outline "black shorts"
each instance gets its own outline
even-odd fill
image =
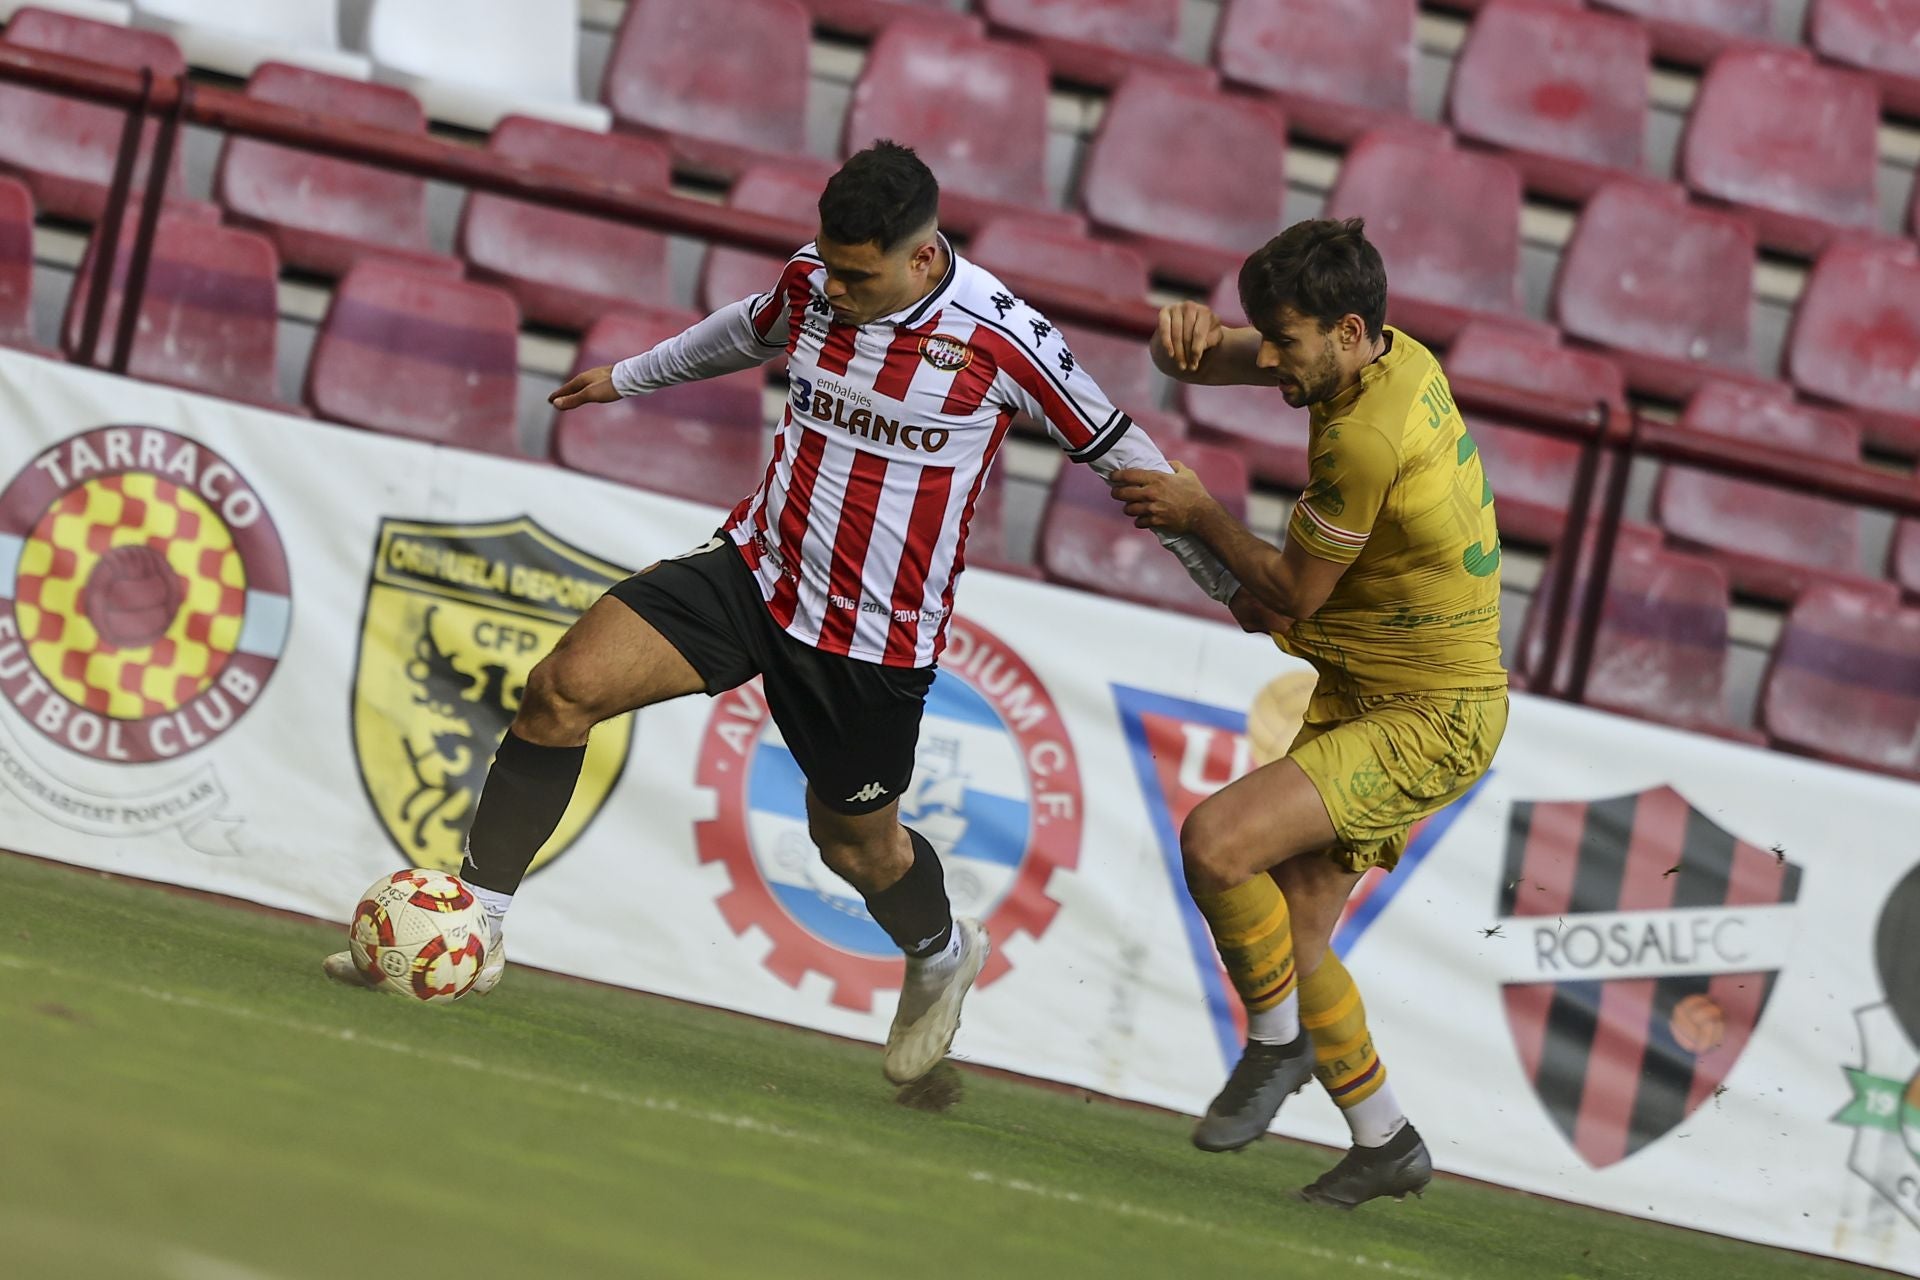
[[[732,541],[722,533],[699,549],[661,562],[615,585],[608,592],[649,622],[690,662],[713,697],[761,675],[769,710],[817,799],[836,812],[853,815],[873,812],[900,798],[911,778],[925,697],[936,673],[933,668],[897,668],[821,651],[790,636],[774,622],[757,583]]]

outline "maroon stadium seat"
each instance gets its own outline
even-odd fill
[[[711,176],[732,177],[758,161],[806,153],[805,125],[809,82],[810,19],[797,0],[630,0],[604,73],[602,96],[619,126],[668,140],[678,165]]]
[[[1910,596],[1920,600],[1920,519],[1908,518],[1900,521],[1889,549],[1887,571]],[[1915,474],[1916,483],[1920,485],[1920,473]]]
[[[41,213],[87,221],[98,219],[105,205],[126,116],[117,108],[0,83],[0,171],[18,174],[29,184]],[[150,68],[157,77],[183,75],[186,64],[175,42],[159,32],[136,30],[29,7],[17,11],[0,34],[0,43],[75,57],[131,70]],[[159,121],[151,117],[144,129],[134,174],[136,191],[144,186]],[[170,195],[182,191],[182,148],[175,148],[167,180]]]
[[[1679,154],[1682,178],[1693,190],[1729,205],[1754,222],[1761,243],[1784,252],[1812,256],[1839,234],[1874,230],[1878,224],[1877,188],[1879,103],[1872,81],[1856,73],[1819,65],[1802,50],[1736,49],[1719,56],[1706,72],[1689,118]]]
[[[898,19],[950,15],[952,11],[943,0],[802,0],[817,25],[823,29],[854,36],[868,36],[879,32]]]
[[[1609,179],[1642,170],[1652,49],[1644,26],[1626,19],[1527,0],[1504,0],[1490,5],[1474,20],[1454,66],[1447,102],[1448,118],[1463,138],[1496,147],[1521,171],[1530,188],[1561,199],[1584,200]]]
[[[964,551],[966,568],[984,568],[998,572],[1036,580],[1044,577],[1026,548],[1014,546],[1013,531],[1008,517],[1009,483],[1004,457],[995,463],[979,495],[968,530]],[[1075,465],[1062,461],[1062,467]]]
[[[1778,745],[1841,763],[1878,769],[1920,779],[1920,611],[1901,607],[1894,586],[1863,587],[1816,583],[1800,599],[1789,616],[1773,654],[1761,698],[1761,721]]]
[[[1348,154],[1326,204],[1324,217],[1334,218],[1365,217],[1368,238],[1382,253],[1389,280],[1389,320],[1425,342],[1445,344],[1476,314],[1509,317],[1521,313],[1520,254],[1521,181],[1516,169],[1497,158],[1457,148],[1444,134],[1386,129],[1365,135]]]
[[[622,306],[671,300],[666,236],[635,225],[476,192],[469,197],[459,228],[458,245],[475,278],[507,288],[516,298],[527,321],[580,331],[600,316]],[[624,135],[595,133],[525,116],[507,116],[493,129],[488,150],[508,158],[573,170],[639,188],[666,190],[670,182],[670,159],[665,148],[650,140]]]
[[[308,368],[306,401],[320,417],[393,434],[509,455],[518,453],[516,426],[518,312],[511,296],[502,290],[372,258],[356,264],[337,285]]]
[[[1135,529],[1103,479],[1089,467],[1064,463],[1056,477],[1042,522],[1040,559],[1047,577],[1057,582],[1136,602],[1228,621],[1226,609],[1203,594],[1150,531]],[[1246,464],[1232,451],[1189,442],[1180,448],[1180,460],[1197,472],[1211,492],[1236,516],[1244,519],[1248,489]]]
[[[1861,514],[1858,508],[1786,489],[1728,478],[1692,468],[1668,466],[1661,475],[1653,503],[1657,520],[1675,541],[1714,554],[1740,591],[1785,603],[1793,600],[1813,581],[1828,576],[1857,577],[1861,574]],[[1709,382],[1689,400],[1680,426],[1777,448],[1799,450],[1828,461],[1859,461],[1860,429],[1845,417],[1796,403],[1789,388]]]
[[[1199,287],[1211,287],[1224,272],[1236,270],[1247,254],[1281,230],[1285,192],[1285,127],[1277,108],[1253,100],[1229,97],[1198,83],[1142,74],[1129,78],[1110,99],[1087,158],[1080,189],[1087,213],[1104,232],[1138,247],[1156,273]]]
[[[1611,350],[1623,365],[1630,386],[1639,393],[1681,401],[1711,377],[1755,381],[1749,329],[1756,245],[1751,225],[1731,215],[1690,205],[1680,188],[1621,181],[1602,188],[1588,203],[1562,256],[1553,296],[1555,318],[1568,335]]]
[[[1118,85],[1134,70],[1147,70],[1175,76],[1200,73],[1198,67],[1179,58],[1178,45],[1181,0],[978,0],[978,7],[998,35],[1033,44],[1061,79],[1110,88]]]
[[[1433,7],[1467,13],[1475,13],[1489,6],[1495,0],[1433,0]],[[1580,8],[1584,0],[1540,0],[1541,3],[1547,3],[1560,8]]]
[[[1293,132],[1342,145],[1379,124],[1411,115],[1417,5],[1414,0],[1356,0],[1331,6],[1316,0],[1229,0],[1215,32],[1214,64],[1229,83],[1269,92],[1281,102]]]
[[[1307,453],[1309,411],[1287,405],[1276,388],[1251,386],[1208,386],[1179,383],[1179,406],[1191,424],[1194,439],[1240,453],[1252,473],[1260,482],[1295,491],[1303,490],[1311,476]],[[1232,328],[1248,323],[1237,298],[1237,275],[1228,275],[1217,284],[1209,303],[1225,324]]]
[[[362,255],[375,254],[426,269],[458,274],[459,261],[434,253],[428,232],[424,181],[408,175],[235,136],[224,145],[216,176],[215,193],[233,222],[266,233],[287,265],[331,276],[343,275]],[[402,89],[341,78],[286,64],[265,63],[251,76],[245,93],[251,98],[387,129],[426,134],[426,121],[419,103]]]
[[[192,216],[164,211],[158,223],[128,369],[131,376],[276,408],[277,295],[278,260],[270,241],[257,233],[208,223]],[[62,331],[62,348],[70,358],[81,359],[85,304],[98,263],[97,240],[88,249],[75,276]],[[113,350],[132,246],[123,236],[95,349],[96,363],[106,364]]]
[[[32,311],[34,206],[31,192],[22,182],[0,177],[0,346],[37,351],[38,347],[33,337]]]
[[[1602,356],[1560,344],[1557,335],[1480,321],[1464,328],[1443,358],[1449,377],[1509,388],[1525,396],[1607,405],[1624,418],[1627,411],[1625,382],[1618,365]],[[1496,518],[1502,535],[1524,542],[1544,544],[1557,542],[1562,535],[1581,454],[1580,443],[1520,427],[1494,409],[1462,406],[1495,496]]]
[[[1920,117],[1920,0],[1812,0],[1808,12],[1807,38],[1810,45],[1825,58],[1866,71],[1877,80],[1887,109],[1909,117]]]
[[[823,162],[796,161],[755,166],[747,170],[733,183],[727,202],[730,207],[792,220],[808,227],[807,238],[811,239],[817,220],[817,200],[835,168]],[[698,302],[708,312],[770,289],[778,282],[783,258],[715,245],[706,254],[698,288]],[[793,245],[796,250],[807,240],[799,240]]]
[[[1817,261],[1801,296],[1786,345],[1785,372],[1803,391],[1851,410],[1872,445],[1920,457],[1920,322],[1920,251],[1910,244],[1844,243],[1833,246]]]
[[[1703,64],[1731,45],[1771,41],[1773,0],[1592,0],[1596,8],[1613,10],[1636,18],[1649,27],[1655,53],[1663,59],[1690,64]]]

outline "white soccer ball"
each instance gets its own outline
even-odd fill
[[[435,870],[410,868],[379,879],[367,889],[354,911],[348,930],[350,950],[355,964],[371,985],[389,993],[427,1003],[448,1003],[468,993],[479,976],[486,950],[485,912],[473,893],[458,877]]]

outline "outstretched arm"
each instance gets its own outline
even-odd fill
[[[1198,302],[1187,301],[1167,306],[1160,311],[1159,326],[1150,346],[1154,363],[1163,374],[1178,381],[1202,385],[1277,385],[1277,374],[1258,366],[1257,359],[1262,340],[1257,330],[1250,327],[1227,328],[1210,308]]]

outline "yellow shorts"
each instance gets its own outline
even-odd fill
[[[1405,849],[1410,828],[1466,792],[1487,771],[1504,733],[1508,712],[1507,692],[1503,687],[1360,696],[1316,695],[1308,706],[1302,727],[1288,752],[1320,793],[1340,841],[1326,855],[1350,871],[1360,872],[1377,865],[1391,871]]]

